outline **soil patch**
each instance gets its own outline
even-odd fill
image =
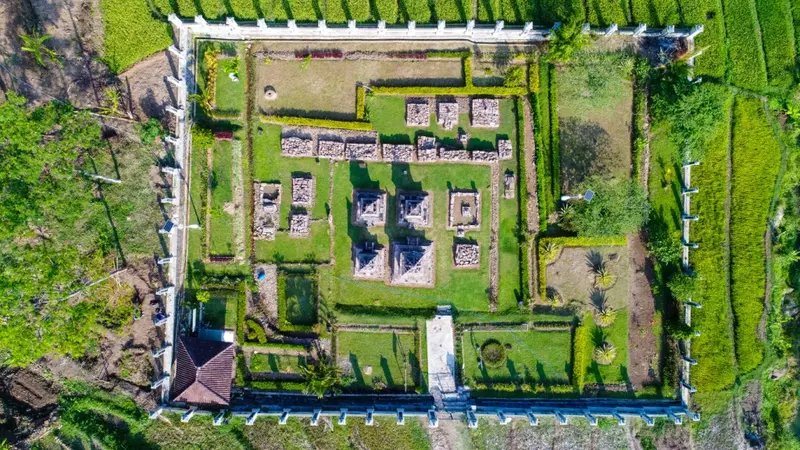
[[[565,247],[556,261],[548,265],[546,271],[546,280],[548,288],[553,288],[559,293],[563,301],[579,310],[591,311],[598,291],[595,281],[595,273],[592,267],[592,260],[601,261],[614,278],[613,284],[604,291],[604,295],[607,305],[617,310],[623,309],[628,305],[629,263],[628,248],[610,245],[609,247]]]
[[[655,301],[650,282],[653,278],[652,262],[648,258],[644,243],[640,234],[630,234],[628,238],[629,274],[630,279],[629,316],[629,377],[634,389],[639,389],[644,385],[660,383],[660,360],[662,335],[656,336],[654,330],[661,325],[656,323],[655,310]]]

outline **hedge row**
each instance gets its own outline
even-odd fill
[[[547,285],[546,274],[546,267],[548,262],[543,255],[545,244],[550,243],[562,247],[589,247],[612,246],[625,246],[627,241],[625,236],[618,236],[616,237],[544,237],[539,239],[537,248],[538,272],[538,286],[540,298],[545,298]]]
[[[647,103],[647,88],[649,64],[646,59],[638,58],[635,63],[634,76],[633,106],[634,110],[632,137],[632,177],[638,184],[641,180],[641,170],[643,166],[642,157],[647,144],[647,137],[645,127],[645,118]]]
[[[540,230],[546,230],[548,215],[555,210],[555,204],[552,193],[552,184],[551,173],[552,169],[550,145],[550,118],[549,93],[550,85],[548,64],[539,64],[540,84],[539,93],[532,96],[532,102],[534,117],[534,134],[536,146],[536,156],[539,212],[540,216]]]
[[[398,0],[374,0],[372,9],[376,20],[384,20],[390,24],[398,22]]]
[[[381,316],[396,316],[408,318],[414,317],[425,318],[425,319],[433,317],[434,311],[429,308],[392,307],[356,304],[347,304],[337,303],[333,309],[337,312],[350,315]]]
[[[539,93],[540,89],[539,62],[537,61],[535,62],[531,62],[528,66],[528,88],[529,92],[535,94]]]
[[[373,129],[372,124],[368,122],[352,121],[346,121],[289,116],[275,116],[262,114],[259,119],[265,123],[269,123],[296,126],[304,126],[337,129],[344,129],[362,131],[369,131]]]
[[[717,127],[705,149],[702,163],[692,169],[692,182],[699,192],[692,197],[692,211],[703,219],[692,226],[692,241],[703,242],[699,248],[691,252],[690,259],[693,269],[697,274],[695,300],[702,303],[704,307],[692,311],[692,324],[702,331],[702,335],[692,338],[692,356],[699,362],[691,371],[691,381],[702,392],[724,390],[734,382],[736,374],[734,355],[731,311],[728,297],[729,257],[727,253],[726,222],[725,206],[727,195],[727,161],[730,130],[728,116]],[[719,107],[729,112],[731,105],[731,97],[729,92]]]
[[[589,328],[585,325],[593,320],[591,314],[587,314],[584,318],[582,323],[575,327],[573,339],[573,353],[572,358],[573,362],[572,379],[572,384],[575,390],[580,394],[583,392],[589,359],[590,337]]]
[[[521,87],[476,86],[458,87],[438,87],[411,86],[407,87],[375,87],[371,88],[372,93],[376,95],[427,96],[445,95],[458,96],[487,95],[502,97],[525,95],[527,88]]]
[[[277,349],[286,350],[307,351],[308,347],[304,345],[300,344],[296,344],[281,342],[268,341],[263,343],[259,342],[248,342],[240,345],[244,349],[250,348],[259,349]]]
[[[474,382],[471,386],[471,390],[476,391],[509,392],[516,392],[534,394],[575,394],[575,389],[572,385],[566,384],[545,384],[529,382]]]
[[[697,58],[695,68],[695,74],[699,76],[708,76],[720,79],[724,79],[726,68],[727,47],[721,0],[678,0],[684,23],[704,24],[704,32],[696,37],[696,48],[703,49],[703,55]]]
[[[505,21],[506,24],[521,24],[535,20],[536,6],[536,2],[528,0],[501,0],[501,7],[502,13],[500,18]]]
[[[725,15],[725,21],[729,46],[729,58],[731,66],[730,77],[730,82],[736,86],[755,91],[762,91],[766,86],[767,82],[766,67],[754,0],[723,0]]]
[[[428,58],[437,58],[458,59],[462,59],[471,57],[472,55],[471,51],[467,50],[437,50],[435,51],[428,51],[425,53]]]
[[[528,232],[528,193],[526,167],[526,161],[528,157],[526,150],[525,135],[525,124],[524,103],[521,97],[517,97],[515,103],[516,107],[518,148],[517,163],[517,187],[518,209],[519,249],[520,293],[521,291],[523,301],[527,304],[531,297],[528,274],[529,274],[530,239]]]
[[[588,21],[591,25],[602,26],[607,26],[615,23],[621,25],[632,22],[630,9],[628,7],[628,1],[622,2],[618,0],[593,0],[588,2]]]
[[[662,27],[668,25],[681,23],[679,8],[676,0],[631,0],[632,23],[645,23],[650,27]]]
[[[465,23],[467,20],[472,18],[471,5],[471,0],[433,0],[433,21],[444,20],[448,22]]]
[[[550,110],[549,114],[550,120],[550,148],[552,169],[551,167],[552,211],[556,210],[558,201],[561,195],[560,172],[560,151],[559,128],[558,103],[557,69],[555,65],[549,65],[549,81],[550,85],[549,90],[549,104]]]
[[[758,328],[764,312],[766,263],[764,241],[772,197],[780,165],[781,148],[774,136],[763,106],[759,100],[741,96],[735,102],[732,149],[730,240],[731,254],[731,299],[735,320],[736,355],[741,373],[752,370],[761,362],[763,355],[763,344],[758,335]]]
[[[477,20],[480,22],[493,22],[499,19],[502,15],[500,0],[477,0]]]
[[[791,7],[788,0],[756,0],[756,4],[762,37],[766,61],[768,78],[770,85],[784,87],[792,84],[795,58],[795,39],[791,39],[794,35]]]
[[[266,333],[264,329],[261,324],[252,319],[246,319],[245,324],[247,332],[246,333],[246,341],[252,343],[267,344],[267,338]]]
[[[268,381],[256,381],[248,379],[246,375],[248,371],[243,354],[237,354],[236,359],[236,373],[233,385],[237,387],[256,389],[266,391],[302,391],[306,384],[302,382]]]
[[[474,88],[473,74],[472,67],[472,60],[471,56],[465,56],[462,60],[463,74],[465,82],[465,86],[468,88]]]
[[[356,93],[356,119],[359,121],[364,121],[366,117],[366,88],[362,85],[358,85]]]

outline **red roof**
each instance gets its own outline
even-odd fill
[[[234,354],[234,349],[231,343],[201,340],[193,337],[183,336],[179,338],[175,378],[173,385],[174,396],[173,401],[201,405],[219,405],[224,406],[229,404],[230,399]]]

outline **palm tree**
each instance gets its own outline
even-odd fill
[[[595,322],[598,326],[603,327],[607,327],[614,323],[617,313],[618,312],[609,306],[604,306],[603,308],[596,311],[595,316]]]
[[[336,390],[341,383],[342,370],[337,366],[323,361],[318,361],[316,364],[300,366],[300,372],[305,379],[305,384],[303,388],[303,393],[309,395],[314,395],[321,399],[327,393]]]
[[[614,345],[608,342],[604,342],[595,348],[593,356],[595,361],[596,362],[601,365],[609,365],[615,360],[617,355],[617,351]]]
[[[43,67],[47,67],[44,61],[45,56],[52,60],[60,67],[61,63],[59,56],[55,51],[45,46],[43,43],[53,37],[50,35],[41,35],[38,31],[34,31],[30,34],[20,34],[19,36],[22,40],[24,45],[20,48],[24,51],[31,53],[38,64]]]
[[[560,254],[561,250],[561,246],[549,241],[546,241],[543,246],[543,254],[544,258],[547,263],[553,262],[557,259]]]
[[[598,287],[605,289],[607,289],[613,285],[616,279],[616,278],[607,267],[604,265],[597,270],[595,278],[595,282]]]

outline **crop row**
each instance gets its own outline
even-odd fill
[[[733,85],[752,90],[759,91],[765,88],[767,82],[765,61],[755,6],[752,0],[723,0],[725,11],[725,21],[729,46],[729,58],[731,62],[730,80]]]
[[[764,311],[765,285],[765,235],[772,196],[780,165],[781,149],[774,135],[761,102],[755,99],[739,96],[735,104],[732,149],[732,174],[730,242],[731,260],[731,301],[735,319],[736,356],[742,373],[753,369],[762,361],[763,347],[758,330]]]
[[[756,4],[762,36],[766,61],[768,78],[771,85],[778,86],[785,86],[792,83],[795,56],[795,49],[793,36],[792,11],[788,0],[756,0]]]
[[[726,63],[725,25],[723,19],[722,5],[720,0],[679,0],[680,9],[685,23],[704,24],[704,31],[696,39],[696,47],[703,50],[703,55],[697,59],[695,70],[696,75],[713,77],[719,79],[723,79],[725,75]]]
[[[678,2],[678,0],[631,0],[632,23],[645,23],[649,26],[665,26],[671,24],[681,23]]]

